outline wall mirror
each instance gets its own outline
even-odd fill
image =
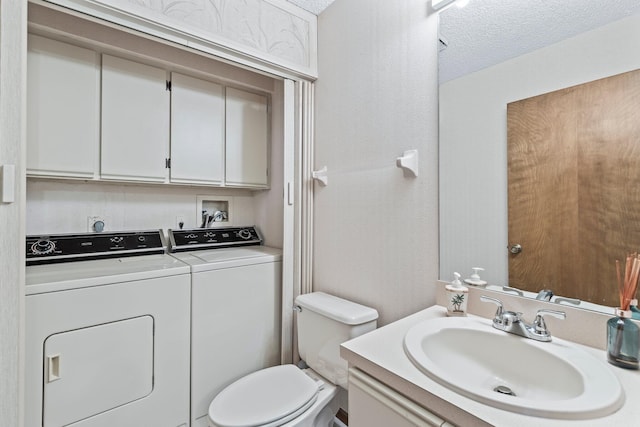
[[[634,0],[617,0],[606,2],[595,0],[552,0],[544,2],[485,0],[473,0],[464,8],[451,7],[440,14],[440,26],[440,279],[449,281],[454,270],[466,277],[470,276],[473,267],[483,267],[482,278],[495,288],[518,287],[509,281],[509,243],[509,232],[508,205],[507,104],[640,69],[640,4]],[[585,308],[608,311],[605,307],[618,304],[598,293],[580,292],[558,286],[563,278],[534,279],[534,284],[522,293],[535,298],[541,289],[556,289],[553,301]],[[616,275],[591,277],[588,271],[571,272],[584,288],[597,287],[616,289]],[[599,225],[604,236],[613,230],[616,219],[612,218]],[[565,261],[554,256],[560,271]],[[640,250],[640,240],[636,248],[628,247],[629,251]]]

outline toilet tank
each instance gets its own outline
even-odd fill
[[[299,295],[294,302],[301,309],[297,315],[297,326],[298,348],[301,359],[310,367],[329,381],[346,389],[347,385],[348,369],[347,362],[340,357],[340,344],[375,329],[377,324],[378,313],[375,309],[320,292]]]

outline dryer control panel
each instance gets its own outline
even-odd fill
[[[202,228],[186,230],[169,230],[170,250],[172,252],[190,251],[194,250],[222,248],[262,244],[262,238],[257,230],[253,225],[246,227],[230,227],[208,228]]]
[[[139,231],[100,233],[92,233],[30,236],[26,236],[26,265],[32,265],[50,263],[78,261],[92,259],[120,257],[138,255],[165,253],[166,247],[164,235],[160,229],[152,231]]]

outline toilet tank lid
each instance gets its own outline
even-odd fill
[[[307,294],[300,295],[295,299],[295,304],[303,309],[307,309],[334,320],[349,325],[358,325],[378,319],[378,313],[375,309],[350,301],[331,295],[321,292],[314,292]]]

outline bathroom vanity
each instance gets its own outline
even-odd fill
[[[456,321],[460,319],[446,317],[446,308],[442,305],[436,305],[397,321],[343,344],[341,348],[341,355],[350,365],[349,406],[350,427],[399,426],[516,426],[523,427],[587,425],[592,426],[627,425],[633,420],[640,420],[640,407],[633,402],[640,396],[640,371],[626,370],[609,365],[606,361],[604,322],[607,316],[582,310],[567,310],[567,319],[548,322],[556,344],[544,343],[540,345],[565,345],[602,362],[602,366],[618,380],[622,389],[622,395],[611,414],[594,418],[566,419],[567,413],[557,417],[524,415],[522,411],[501,409],[465,396],[422,372],[408,357],[404,345],[405,336],[415,326],[431,319],[438,322]],[[469,314],[469,321],[487,325],[487,332],[491,330],[491,319],[495,310],[495,306],[479,302],[480,294],[502,297],[506,309],[525,312],[524,317],[532,321],[531,312],[548,306],[544,303],[494,293],[478,288],[470,290],[470,312],[482,315]],[[510,357],[508,345],[503,348],[495,348],[495,358],[500,361]],[[595,333],[583,334],[576,332],[586,327]],[[516,342],[525,338],[508,335]],[[547,372],[536,372],[541,376],[555,374]],[[591,378],[586,377],[585,388],[589,386]],[[527,369],[527,362],[522,360],[522,369]],[[442,304],[442,299],[439,295],[438,304]],[[455,370],[456,366],[452,364],[451,369]]]

